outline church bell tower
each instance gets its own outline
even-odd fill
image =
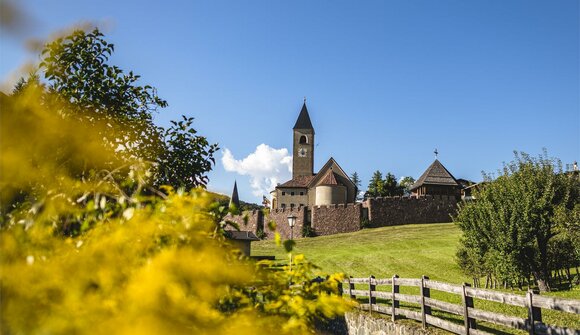
[[[295,125],[293,128],[293,178],[305,176],[313,176],[314,147],[314,137],[315,133],[308,112],[306,105],[305,100]]]

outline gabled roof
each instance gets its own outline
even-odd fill
[[[241,240],[258,241],[260,240],[253,232],[249,231],[226,230],[226,237],[233,240]]]
[[[460,186],[459,185],[456,180],[450,172],[436,159],[427,169],[421,176],[417,181],[411,188],[410,190],[413,190],[425,184],[434,185]]]
[[[312,125],[306,105],[305,101],[295,125],[292,129],[305,129],[314,130]]]
[[[331,171],[333,173],[333,177],[337,180],[338,183],[347,186],[347,183],[354,185],[350,179],[350,178],[332,157],[331,157],[319,171],[309,183],[308,188],[311,188],[318,185],[322,184],[320,181],[327,176],[328,171]]]
[[[307,188],[311,180],[315,178],[315,175],[311,176],[299,176],[292,179],[282,184],[277,186],[276,188]]]
[[[337,177],[331,168],[326,174],[324,178],[321,180],[320,185],[339,185],[339,182],[337,181]]]

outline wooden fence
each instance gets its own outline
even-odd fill
[[[377,279],[372,276],[368,278],[350,278],[344,282],[348,287],[341,290],[344,294],[355,300],[359,297],[367,297],[368,303],[359,304],[362,310],[390,315],[394,322],[399,315],[422,322],[423,328],[430,325],[458,334],[467,335],[483,335],[488,333],[477,329],[477,320],[483,321],[502,326],[528,331],[530,335],[540,334],[575,335],[580,335],[580,330],[555,326],[545,325],[542,321],[542,308],[577,314],[580,314],[580,300],[575,300],[535,295],[530,289],[525,296],[477,288],[472,288],[469,284],[457,285],[430,280],[425,275],[420,279],[400,278],[396,275],[391,278],[385,279]],[[528,310],[528,318],[510,316],[474,308],[474,298],[523,307]],[[446,292],[462,296],[462,305],[431,299],[431,290]],[[465,321],[462,325],[439,318],[432,315],[432,309],[460,316]],[[400,286],[419,287],[419,295],[399,294]],[[399,302],[406,302],[420,305],[420,312],[402,308]],[[355,284],[366,284],[364,289],[355,289]],[[377,303],[377,298],[390,302],[390,306],[385,303]],[[390,286],[390,290],[376,290],[381,286]]]

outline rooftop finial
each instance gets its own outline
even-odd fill
[[[304,103],[306,103],[306,96],[304,96]]]
[[[435,156],[436,160],[438,157],[438,153],[439,153],[436,147],[434,151]]]

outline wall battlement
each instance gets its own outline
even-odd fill
[[[370,202],[374,202],[378,203],[383,202],[395,202],[399,201],[418,202],[430,201],[457,202],[456,198],[454,196],[438,195],[435,196],[431,195],[425,195],[427,196],[413,197],[404,197],[400,196],[386,197],[382,197],[368,198],[362,203]]]
[[[305,206],[299,206],[294,208],[290,208],[274,209],[270,211],[273,213],[292,213],[297,212],[295,213],[300,213],[304,211]]]

